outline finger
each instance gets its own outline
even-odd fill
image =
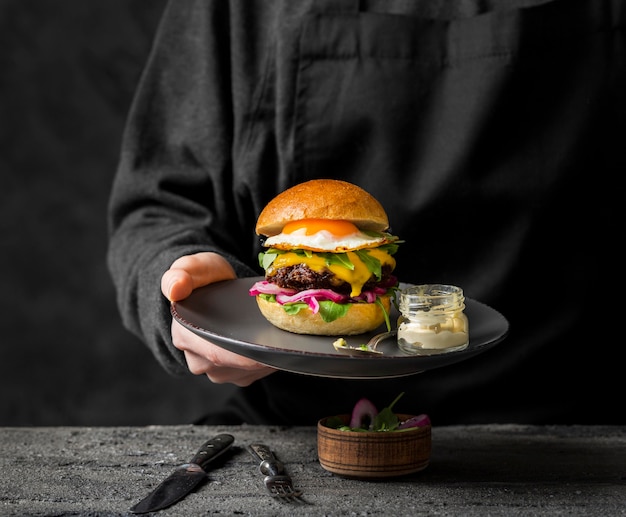
[[[231,265],[220,255],[210,252],[203,252],[184,256],[173,262],[169,269],[163,275],[161,281],[161,291],[171,301],[178,301],[189,296],[194,289],[218,281],[237,278]]]
[[[170,269],[164,273],[161,280],[161,291],[171,302],[183,300],[190,295],[194,288],[193,276],[183,269]]]
[[[196,335],[178,323],[173,322],[171,331],[174,345],[184,352],[189,370],[196,375],[206,374],[211,381],[217,383],[230,383],[240,386],[246,386],[257,380],[274,372],[273,368],[261,364],[253,360],[223,349]]]
[[[188,351],[184,351],[189,370],[196,375],[206,375],[210,381],[216,384],[223,384],[227,383],[242,387],[248,386],[260,379],[269,375],[275,371],[273,368],[257,364],[252,370],[243,369],[239,367],[228,367],[217,365],[203,357]]]

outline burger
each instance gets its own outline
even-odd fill
[[[249,291],[251,296],[255,296],[261,313],[274,326],[293,333],[316,335],[354,335],[372,331],[384,323],[390,328],[389,314],[398,286],[398,280],[393,274],[396,262],[393,256],[397,251],[399,239],[387,232],[389,225],[387,214],[380,203],[365,190],[349,182],[326,179],[317,179],[298,184],[284,191],[269,202],[259,215],[255,230],[263,239],[264,251],[259,254],[259,263],[265,273],[265,279],[255,283]]]

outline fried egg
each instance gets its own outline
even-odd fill
[[[382,245],[390,240],[386,234],[369,235],[361,231],[352,222],[340,220],[307,219],[287,223],[281,233],[266,239],[264,245],[270,247],[286,250],[291,249],[303,249],[322,252],[342,252],[366,248],[373,248]]]

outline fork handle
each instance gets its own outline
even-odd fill
[[[280,462],[268,446],[259,443],[249,445],[248,449],[252,456],[260,462],[259,469],[262,474],[267,475],[277,475],[284,472],[284,466],[282,462]]]

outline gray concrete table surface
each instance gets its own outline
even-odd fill
[[[178,504],[152,515],[164,516],[185,515],[348,515],[359,516],[382,515],[484,516],[491,515],[609,516],[626,515],[626,427],[584,426],[554,426],[544,427],[505,425],[433,427],[431,463],[423,472],[378,482],[342,478],[324,470],[318,462],[316,432],[314,427],[241,426],[64,427],[0,427],[0,516],[48,516],[73,515],[96,516],[130,515],[129,508],[157,486],[175,467],[189,461],[201,444],[213,435],[226,432],[235,436],[235,444],[219,467],[209,472],[209,479]],[[245,446],[261,441],[274,449],[304,495],[301,503],[288,503],[270,498],[265,491],[262,476]]]

